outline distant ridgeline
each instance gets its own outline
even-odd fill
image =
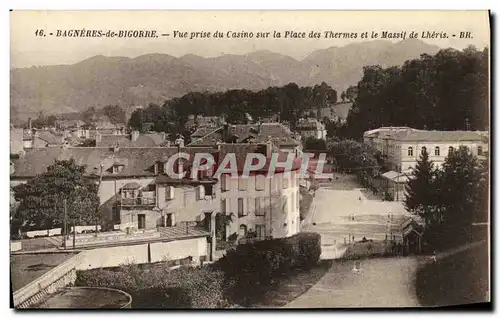
[[[419,57],[421,53],[434,54],[439,51],[439,47],[413,39],[396,43],[386,40],[381,40],[350,44],[342,47],[333,47],[314,51],[300,61],[289,56],[268,51],[258,51],[243,55],[228,54],[213,58],[206,58],[190,54],[179,57],[162,54],[147,54],[133,58],[96,56],[72,65],[58,65],[11,69],[11,112],[13,117],[25,120],[29,117],[36,118],[39,111],[43,111],[46,115],[76,112],[81,112],[94,105],[98,109],[108,105],[119,105],[127,111],[138,105],[145,107],[150,103],[162,104],[167,100],[179,97],[190,92],[221,92],[233,89],[242,89],[256,91],[275,86],[283,86],[292,82],[300,86],[314,86],[325,82],[339,93],[360,80],[363,66],[372,65],[390,66],[403,64],[407,60]]]

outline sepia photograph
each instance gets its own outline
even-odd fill
[[[32,309],[282,309],[389,309],[462,308],[491,309],[491,195],[490,154],[491,13],[486,10],[454,11],[138,11],[50,11],[10,10],[10,32],[10,306],[17,311]]]

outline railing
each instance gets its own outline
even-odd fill
[[[84,257],[84,253],[76,255],[25,286],[13,293],[13,302],[15,308],[28,308],[38,303],[47,295],[51,294],[64,287],[74,283],[76,279],[76,267],[81,261],[82,257]]]
[[[266,240],[266,237],[254,237],[252,238],[244,238],[238,239],[238,244],[243,244],[254,243],[254,242]]]
[[[135,198],[122,198],[121,201],[121,205],[124,206],[154,206],[156,203],[156,198],[154,197],[137,197]]]

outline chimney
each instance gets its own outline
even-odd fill
[[[272,156],[273,146],[272,142],[270,141],[269,140],[266,144],[266,157],[269,158]]]
[[[175,142],[179,149],[180,152],[180,149],[184,147],[184,140],[182,136],[180,134],[179,136],[176,140]]]
[[[28,120],[28,128],[31,132],[32,128],[32,121],[31,116]]]
[[[139,137],[139,131],[135,130],[131,132],[131,141],[136,141]]]
[[[167,139],[167,134],[164,132],[159,133],[161,134],[163,142],[164,141],[168,140]]]

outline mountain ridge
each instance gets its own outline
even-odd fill
[[[386,67],[403,64],[408,59],[417,58],[422,54],[436,54],[440,48],[418,40],[407,40],[394,43],[387,40],[376,40],[317,50],[300,60],[295,59],[287,55],[266,50],[260,50],[241,55],[227,54],[216,57],[207,58],[192,54],[188,54],[178,57],[161,53],[149,53],[134,57],[96,55],[71,65],[54,65],[24,68],[12,68],[11,73],[11,113],[22,119],[33,116],[41,110],[46,114],[56,114],[74,111],[82,111],[92,106],[100,108],[110,104],[117,104],[127,109],[152,102],[162,104],[165,100],[181,96],[191,91],[223,91],[231,89],[261,90],[271,86],[281,86],[294,82],[301,86],[312,86],[324,81],[339,92],[361,80],[363,65],[379,65]]]

